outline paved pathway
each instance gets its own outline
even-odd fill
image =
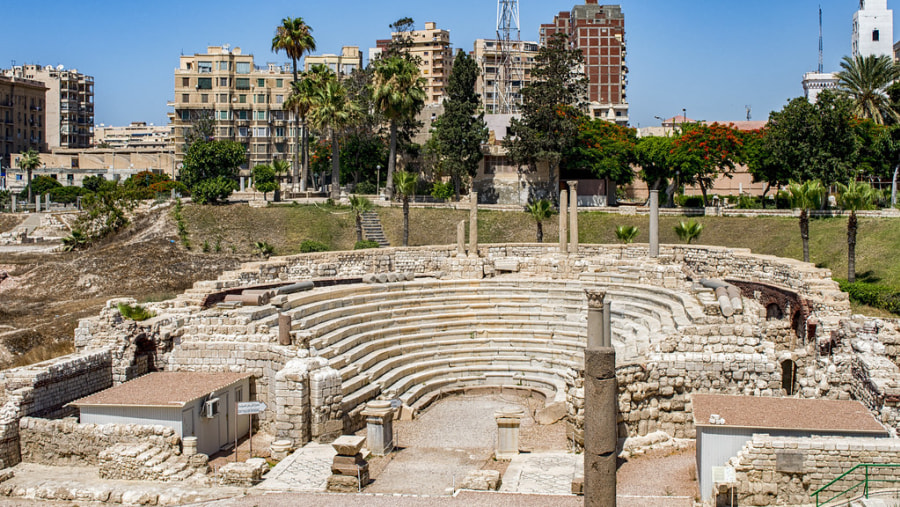
[[[265,490],[321,492],[326,490],[327,480],[331,473],[331,465],[336,452],[331,445],[318,444],[313,442],[296,451],[280,462],[266,475],[265,480],[257,487]]]
[[[576,455],[564,452],[543,452],[531,454],[520,454],[512,459],[503,477],[500,492],[511,493],[544,494],[571,495],[571,484],[577,470],[583,470],[583,455]]]
[[[27,232],[29,234],[41,225],[41,223],[44,213],[29,213],[27,218],[16,227],[14,228],[12,232],[15,233]]]

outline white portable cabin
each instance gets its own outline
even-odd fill
[[[860,401],[764,397],[703,394],[692,394],[691,400],[696,436],[696,461],[701,497],[705,502],[713,496],[714,468],[727,475],[727,471],[721,470],[743,447],[756,434],[767,434],[774,437],[800,437],[823,436],[850,437],[890,437],[889,433]]]
[[[179,437],[196,436],[198,441],[198,452],[211,455],[234,444],[236,437],[241,438],[249,432],[250,416],[237,417],[236,403],[249,400],[249,381],[252,375],[247,373],[165,372],[154,372],[70,403],[80,410],[80,423],[162,425],[173,428]]]

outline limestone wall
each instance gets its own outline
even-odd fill
[[[22,461],[47,465],[95,466],[100,463],[99,455],[102,451],[116,444],[135,444],[144,443],[176,453],[180,453],[180,439],[172,428],[156,425],[79,424],[75,419],[52,420],[24,417],[19,421],[19,435]]]
[[[735,468],[737,505],[748,506],[816,504],[811,494],[857,464],[870,463],[900,463],[900,439],[816,437],[807,438],[789,437],[772,437],[768,435],[755,435],[727,465]],[[865,479],[865,470],[859,469],[827,490],[830,494],[819,499],[823,501]],[[896,468],[869,469],[869,479],[898,479]],[[886,487],[896,487],[896,483],[880,483]]]

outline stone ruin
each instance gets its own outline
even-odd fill
[[[662,431],[674,437],[693,438],[691,392],[859,400],[896,436],[900,422],[900,321],[851,316],[848,300],[826,270],[793,260],[751,254],[748,250],[703,246],[660,246],[658,258],[650,258],[648,245],[577,245],[577,253],[568,245],[532,244],[473,246],[465,253],[455,246],[303,254],[247,264],[212,281],[199,282],[176,299],[147,305],[157,316],[141,323],[122,319],[113,300],[98,316],[82,320],[75,333],[76,354],[46,363],[0,372],[0,462],[7,467],[30,458],[35,418],[52,419],[72,415],[65,403],[155,370],[251,372],[251,397],[270,406],[259,418],[260,429],[297,447],[314,440],[327,442],[365,427],[367,401],[394,400],[402,414],[416,414],[442,394],[486,387],[525,389],[546,401],[535,418],[544,424],[565,420],[571,446],[584,449],[584,358],[587,317],[586,289],[603,288],[610,303],[610,323],[616,355],[620,439]],[[261,290],[269,296],[246,304],[221,304],[228,296]],[[758,474],[738,473],[746,491],[760,491]],[[822,473],[802,485],[807,494],[832,476]],[[701,280],[715,280],[727,287],[724,298]],[[776,494],[753,499],[784,503]],[[307,290],[282,290],[307,281]],[[79,453],[99,455],[93,447]]]

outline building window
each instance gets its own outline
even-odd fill
[[[182,79],[182,87],[189,87],[190,85],[190,78],[186,77],[185,77],[183,78]]]
[[[218,114],[218,119],[221,120],[228,120],[229,118],[229,112],[227,111],[219,111]]]
[[[255,94],[254,98],[254,102],[256,103],[263,104],[267,103],[267,98],[266,94]]]
[[[238,127],[238,136],[241,137],[247,137],[249,132],[248,128],[246,127]]]
[[[208,94],[201,94],[201,103],[208,103]]]
[[[878,42],[880,39],[880,34],[878,29],[874,29],[872,33],[872,41],[874,42]]]
[[[284,137],[285,133],[285,128],[283,127],[276,127],[275,129],[275,133],[276,137]]]
[[[240,90],[249,90],[250,88],[250,82],[249,78],[238,78],[235,80],[236,86],[236,88]]]
[[[265,121],[267,118],[267,111],[256,111],[255,114],[255,119],[258,120]]]
[[[254,136],[259,137],[267,137],[268,135],[268,128],[264,127],[259,127],[255,128]]]
[[[261,78],[258,78],[257,82],[257,86],[260,87],[265,87],[265,79]]]
[[[238,97],[238,102],[241,103],[246,103],[247,101],[247,95],[245,94],[240,94]]]
[[[219,80],[219,86],[226,87],[228,86],[228,78],[226,77],[220,77]]]
[[[284,96],[282,95],[276,95],[275,97],[276,101],[275,100],[276,104],[282,104],[284,100]]]
[[[211,73],[212,71],[212,62],[208,61],[199,61],[197,67],[199,73]]]
[[[283,79],[276,79],[276,87],[278,88],[282,88],[283,86]]]
[[[236,62],[236,68],[235,72],[238,74],[249,74],[250,72],[250,63],[248,62]]]
[[[229,100],[229,94],[225,93],[223,93],[218,95],[218,101],[221,102],[228,102]]]
[[[212,78],[198,78],[197,90],[198,89],[212,89]]]
[[[235,111],[236,117],[239,120],[248,120],[248,111],[246,110],[237,110],[239,111]]]
[[[189,94],[182,94],[182,98],[181,102],[185,103],[189,103]]]

